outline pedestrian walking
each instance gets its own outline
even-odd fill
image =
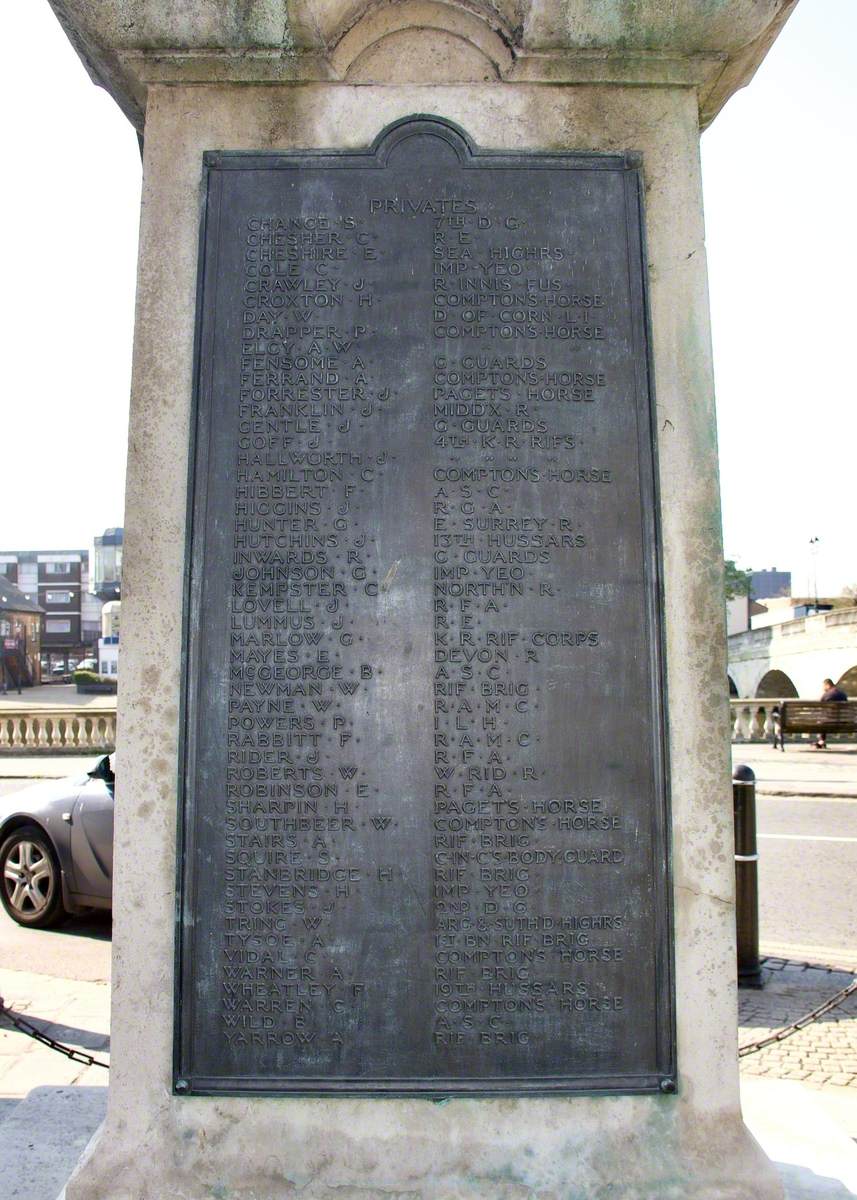
[[[784,739],[782,729],[782,713],[779,705],[773,705],[771,712],[771,720],[773,735],[773,748],[776,750],[778,746],[784,753]]]

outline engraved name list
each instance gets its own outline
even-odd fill
[[[674,1071],[655,504],[637,167],[626,157],[479,153],[447,122],[419,117],[392,126],[366,154],[207,155],[207,206],[202,237],[188,605],[176,1086],[180,1092],[468,1094],[670,1090]]]

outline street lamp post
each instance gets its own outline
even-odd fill
[[[819,611],[818,602],[817,563],[820,538],[816,536],[810,538],[809,544],[811,549],[813,569],[813,586],[814,608],[816,615]]]

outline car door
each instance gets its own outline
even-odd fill
[[[107,900],[111,898],[112,880],[114,810],[114,783],[100,778],[88,778],[74,802],[71,811],[71,845],[75,892],[81,896]]]

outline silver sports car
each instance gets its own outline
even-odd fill
[[[55,925],[67,915],[79,913],[87,908],[111,908],[114,805],[114,775],[109,756],[104,756],[87,773],[30,787],[0,798],[0,898],[9,916],[23,926],[43,928]]]

